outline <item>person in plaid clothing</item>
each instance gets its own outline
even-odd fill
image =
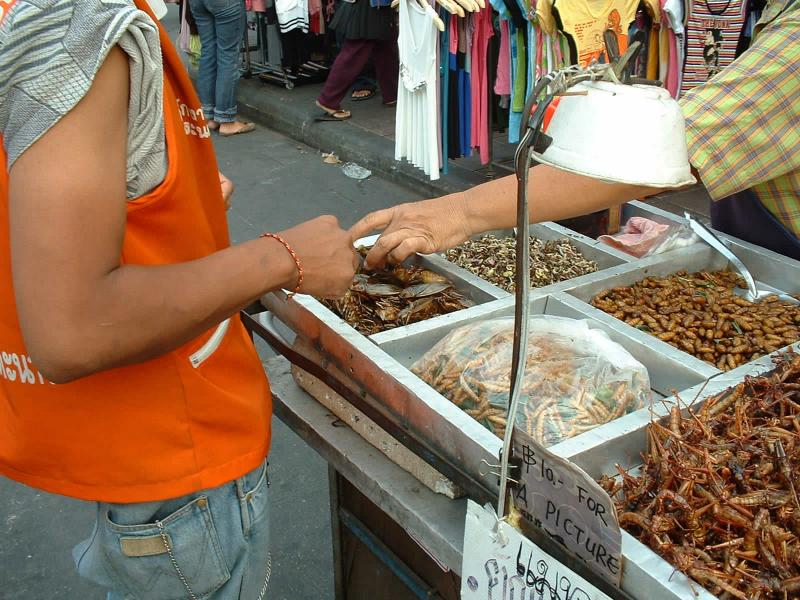
[[[691,165],[713,199],[712,224],[716,229],[800,260],[800,67],[800,0],[769,0],[755,31],[752,45],[738,59],[707,82],[689,91],[680,101],[685,119],[687,145]],[[357,237],[378,229],[384,232],[366,260],[369,265],[402,260],[414,252],[431,253],[457,245],[476,233],[513,227],[516,219],[516,181],[513,175],[437,199],[399,205],[367,215],[350,230]],[[535,221],[560,220],[601,210],[635,198],[651,195],[659,190],[622,184],[599,184],[596,180],[540,164],[531,171],[536,201],[531,204]]]

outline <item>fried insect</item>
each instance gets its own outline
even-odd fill
[[[685,270],[664,278],[649,277],[631,286],[612,288],[593,297],[592,305],[623,321],[723,370],[727,371],[800,340],[800,307],[781,300],[774,295],[758,303],[748,302],[734,293],[734,288],[743,286],[743,282],[738,275],[728,272],[701,272],[689,274]]]
[[[396,266],[369,272],[361,270],[357,273],[350,288],[343,297],[335,300],[323,299],[322,303],[364,335],[370,335],[466,308],[473,304],[470,300],[462,296],[444,276],[419,266]],[[359,249],[363,256],[364,251]]]
[[[643,407],[650,395],[649,384],[635,373],[617,373],[611,368],[602,376],[594,377],[593,366],[598,360],[594,357],[588,360],[565,340],[555,339],[551,334],[531,334],[522,391],[524,399],[517,414],[517,423],[533,437],[546,445],[552,445],[595,428]],[[507,425],[507,404],[511,367],[511,349],[513,345],[513,326],[496,329],[490,320],[452,331],[447,337],[443,346],[434,348],[412,366],[412,372],[499,437],[503,438]]]
[[[800,434],[792,424],[800,417],[800,356],[790,352],[777,358],[775,371],[756,377],[747,377],[744,382],[706,401],[700,410],[671,411],[662,423],[654,422],[648,428],[649,445],[641,470],[634,475],[619,468],[620,478],[600,480],[604,488],[612,493],[620,518],[620,525],[700,585],[720,597],[772,599],[798,597],[800,590],[800,509],[797,505],[794,475],[800,468]]]
[[[445,253],[446,259],[509,292],[515,291],[516,256],[516,238],[487,235],[477,239],[469,240]],[[530,242],[530,270],[532,287],[542,287],[597,271],[597,263],[584,257],[575,245],[567,239],[545,241],[531,237]]]

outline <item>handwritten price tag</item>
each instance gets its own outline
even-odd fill
[[[614,504],[604,490],[581,469],[574,464],[550,452],[525,432],[515,427],[513,437],[513,456],[521,462],[520,484],[513,491],[514,503],[528,522],[537,524],[550,534],[564,543],[566,547],[586,561],[593,569],[614,585],[619,586],[621,575],[621,533]]]
[[[612,600],[608,596],[568,568],[548,555],[508,524],[498,520],[493,510],[481,507],[472,501],[468,501],[465,529],[461,595],[462,600]]]

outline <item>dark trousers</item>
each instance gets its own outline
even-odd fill
[[[397,41],[371,40],[346,40],[343,45],[332,66],[322,91],[317,101],[325,107],[338,110],[342,100],[367,63],[371,55],[374,64],[378,83],[380,87],[384,103],[396,102],[397,96],[397,90],[399,71],[399,63],[397,45]]]
[[[734,195],[712,203],[711,208],[712,227],[721,231],[800,261],[800,240],[771,214],[761,203],[751,190],[745,190]]]

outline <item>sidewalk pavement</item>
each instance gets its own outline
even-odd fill
[[[324,152],[333,152],[343,161],[356,163],[373,171],[387,179],[412,190],[421,197],[435,197],[463,190],[491,179],[512,173],[514,146],[507,143],[507,133],[495,131],[493,153],[496,165],[481,165],[477,156],[449,161],[449,173],[432,182],[423,172],[407,162],[394,160],[394,130],[395,108],[383,104],[379,93],[369,100],[354,102],[346,95],[341,108],[351,111],[353,117],[344,121],[314,121],[323,113],[314,103],[322,87],[321,83],[300,84],[289,91],[280,85],[264,82],[255,75],[241,79],[239,90],[239,109],[242,114],[268,127]],[[709,197],[700,185],[685,190],[665,193],[648,201],[664,209],[682,215],[686,210],[704,222],[709,222]]]

